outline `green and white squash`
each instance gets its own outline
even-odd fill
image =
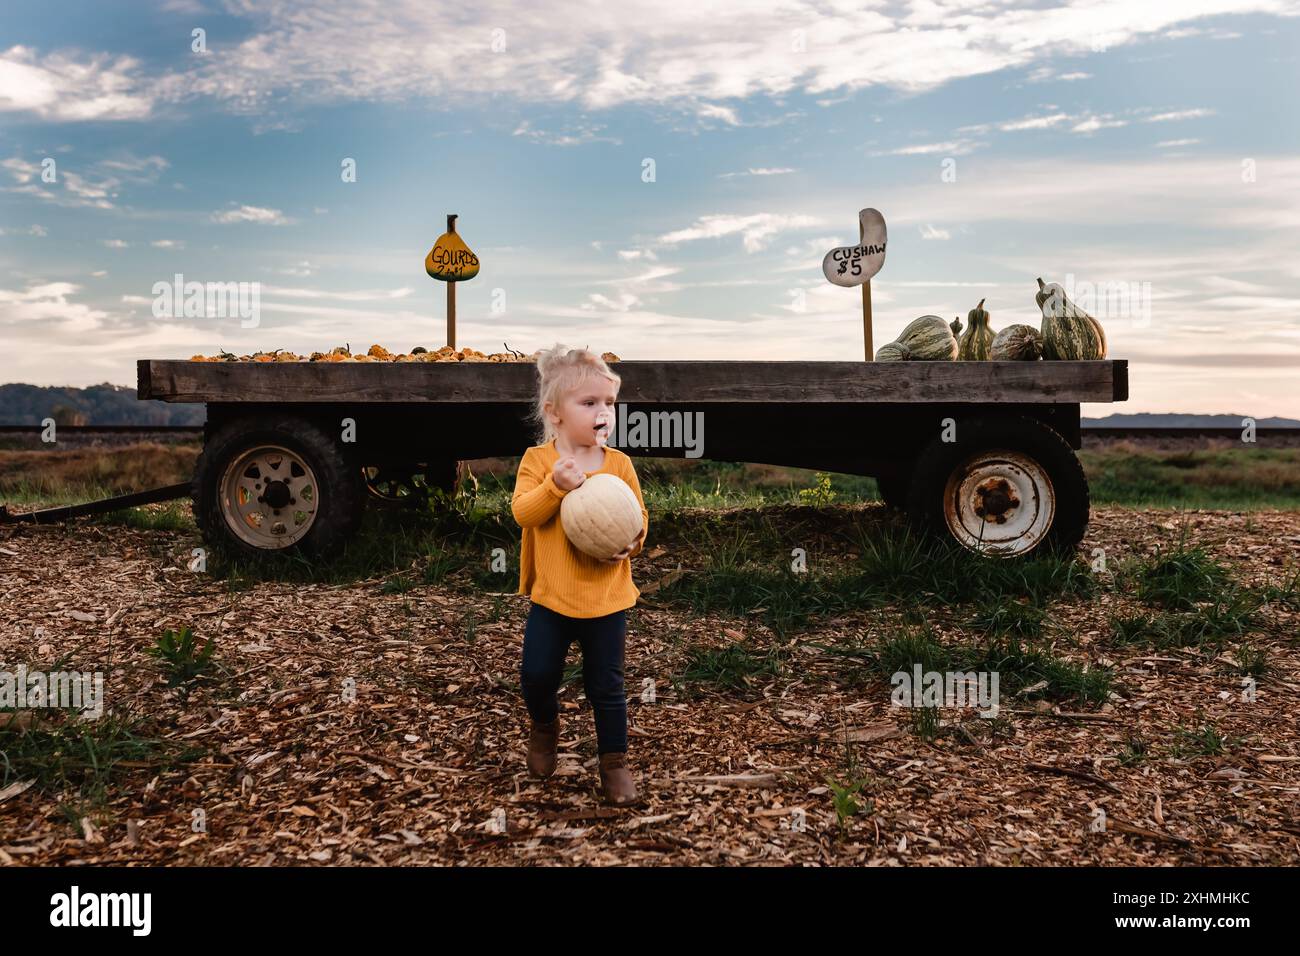
[[[990,359],[996,361],[1036,361],[1042,356],[1043,340],[1039,330],[1029,325],[1021,324],[1013,324],[998,332],[994,337],[990,350]]]
[[[925,315],[909,323],[895,341],[883,345],[875,355],[875,361],[951,361],[956,359],[958,351],[957,341],[949,324],[937,315]]]
[[[1049,360],[1098,360],[1106,357],[1107,347],[1104,331],[1095,319],[1069,301],[1059,284],[1045,285],[1040,277],[1035,300],[1042,313],[1043,358]]]
[[[990,351],[995,335],[989,324],[989,314],[983,307],[985,300],[981,299],[979,304],[968,313],[968,325],[965,332],[959,340],[959,359],[965,361],[986,361],[990,359]]]

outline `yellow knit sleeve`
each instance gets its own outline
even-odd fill
[[[512,498],[512,515],[521,528],[537,527],[546,524],[556,513],[566,492],[555,484],[552,473],[543,468],[537,456],[530,447],[521,460]]]
[[[629,553],[629,557],[634,557],[642,552],[648,533],[648,511],[645,505],[637,475],[630,456],[625,456],[622,462],[621,476],[634,492],[640,505],[643,518],[643,528],[646,533],[638,542],[635,548]]]

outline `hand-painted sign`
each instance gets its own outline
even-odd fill
[[[823,261],[823,272],[827,280],[838,286],[849,287],[863,284],[879,272],[884,263],[887,237],[885,221],[881,213],[871,207],[859,211],[861,241],[856,246],[838,247],[828,252]]]
[[[433,278],[448,282],[464,281],[475,277],[479,271],[479,260],[469,249],[457,233],[452,230],[440,236],[426,258],[425,263],[426,272]]]

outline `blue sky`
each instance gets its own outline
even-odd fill
[[[860,296],[825,282],[819,266],[827,249],[856,241],[857,209],[874,205],[890,224],[888,259],[872,286],[877,347],[919,314],[963,315],[984,297],[995,327],[1038,320],[1035,277],[1080,289],[1125,289],[1089,309],[1106,325],[1112,357],[1131,359],[1132,401],[1117,409],[1300,416],[1300,110],[1300,3],[1274,0],[1000,3],[682,2],[546,5],[307,0],[5,4],[0,23],[0,379],[45,384],[134,383],[134,359],[232,351],[444,344],[443,286],[424,275],[422,260],[452,211],[483,269],[458,290],[458,346],[531,351],[559,340],[635,358],[861,359]],[[188,280],[261,283],[260,324],[244,329],[239,318],[156,319],[151,288],[179,272]],[[356,182],[341,179],[343,159],[356,160]],[[204,29],[206,52],[193,52],[193,30]],[[54,160],[55,182],[41,180],[44,160]]]

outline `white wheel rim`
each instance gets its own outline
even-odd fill
[[[259,446],[241,454],[226,468],[219,486],[221,510],[228,527],[242,541],[257,548],[278,549],[292,546],[305,535],[314,522],[319,502],[317,484],[313,471],[298,454],[279,446]]]
[[[945,487],[944,516],[949,531],[956,540],[971,550],[997,557],[1012,557],[1026,554],[1040,544],[1052,526],[1055,510],[1055,494],[1050,478],[1041,464],[1025,454],[1006,450],[980,452],[960,464],[950,476]]]

